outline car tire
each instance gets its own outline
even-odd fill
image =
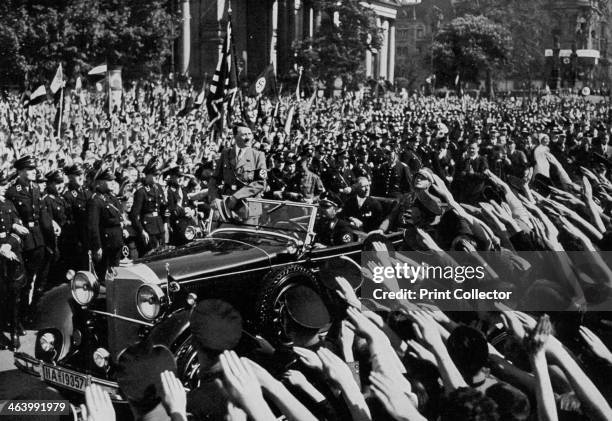
[[[329,293],[312,271],[300,265],[289,265],[272,271],[267,274],[263,281],[262,286],[255,305],[255,328],[265,339],[275,344],[283,343],[284,334],[280,320],[280,311],[279,300],[292,286],[302,285],[306,286],[314,290],[323,300],[329,308],[330,299]]]
[[[198,385],[198,376],[200,365],[197,354],[197,349],[193,342],[193,336],[189,334],[183,339],[178,341],[178,346],[173,350],[176,359],[177,367],[177,376],[184,386],[192,390],[196,389]]]

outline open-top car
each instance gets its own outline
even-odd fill
[[[313,230],[317,216],[317,205],[258,199],[248,199],[249,204],[262,211],[245,219],[219,223],[211,218],[206,222],[206,235],[181,247],[158,251],[114,269],[114,276],[101,284],[92,271],[78,271],[69,282],[49,291],[42,299],[39,307],[35,355],[15,352],[15,363],[17,367],[61,389],[82,393],[88,383],[96,383],[106,389],[114,401],[124,401],[115,381],[114,361],[121,350],[139,340],[165,345],[176,354],[180,379],[189,387],[197,374],[197,357],[190,338],[189,311],[197,301],[206,298],[223,298],[240,310],[246,323],[245,329],[248,333],[274,337],[282,329],[277,318],[286,292],[295,285],[308,285],[325,300],[328,293],[319,280],[319,270],[326,262],[344,255],[359,263],[361,247],[360,241],[333,247],[317,247]],[[389,236],[392,241],[401,238],[397,233]]]

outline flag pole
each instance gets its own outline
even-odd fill
[[[238,62],[235,49],[234,34],[233,29],[231,0],[228,4],[228,16],[229,24],[231,29],[231,35],[230,39],[232,55],[234,63],[234,72],[236,83],[236,87],[238,91],[238,95],[240,112],[241,118],[244,118],[244,111],[242,95],[242,91],[239,83],[238,72]]]
[[[303,66],[299,66],[299,71],[297,84],[296,89],[296,96],[298,101],[300,101],[300,86],[303,70]]]
[[[57,130],[57,136],[58,142],[61,138],[61,128],[63,117],[63,109],[64,93],[64,89],[62,86],[60,89],[60,95],[59,114],[59,118]]]

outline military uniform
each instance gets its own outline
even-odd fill
[[[407,165],[399,160],[393,164],[386,162],[374,173],[375,186],[373,189],[373,194],[378,196],[398,198],[403,194],[411,190],[411,176],[410,171]]]
[[[315,224],[314,230],[316,234],[316,241],[327,246],[336,246],[356,241],[356,236],[350,226],[349,223],[344,220],[337,218],[331,220],[324,218],[320,218]]]
[[[264,153],[249,147],[238,149],[234,146],[223,150],[213,175],[209,190],[209,196],[213,199],[217,198],[221,195],[230,195],[238,200],[257,197],[261,197],[266,185],[267,176],[266,159]],[[248,209],[250,218],[257,218],[262,214],[261,204],[257,203],[250,203]],[[219,193],[218,184],[222,184],[222,186]]]
[[[45,251],[45,236],[53,235],[50,217],[40,191],[36,183],[21,177],[7,190],[6,196],[14,205],[19,216],[24,226],[29,232],[22,237],[23,242],[22,249],[24,264],[27,276],[27,285],[22,291],[22,298],[21,303],[24,307],[29,305],[30,289],[46,284],[42,276]],[[18,172],[25,169],[32,170],[37,167],[32,157],[26,156],[17,160],[14,165]]]
[[[62,196],[58,194],[57,189],[54,183],[60,183],[64,181],[59,171],[53,171],[45,175],[48,182],[43,199],[44,203],[47,208],[51,219],[60,227],[61,231],[58,237],[54,232],[49,234],[45,244],[47,244],[43,277],[47,281],[50,279],[56,283],[60,280],[65,279],[62,275],[66,273],[67,267],[63,254],[63,245],[70,241],[65,238],[64,228],[67,222],[67,217],[66,210],[67,206]],[[42,289],[45,290],[45,285],[41,285]]]
[[[316,198],[325,191],[323,184],[319,176],[309,170],[303,171],[299,170],[292,179],[287,192],[297,195],[297,199],[312,200]]]
[[[88,243],[87,236],[87,203],[91,196],[91,192],[85,187],[69,182],[66,190],[62,196],[66,204],[66,223],[62,231],[62,235],[61,250],[65,257],[67,266],[75,270],[84,270],[88,268],[88,260],[85,250]]]
[[[185,229],[190,225],[195,225],[194,219],[186,215],[185,208],[195,209],[193,203],[187,198],[187,192],[184,188],[174,181],[169,180],[167,194],[167,209],[169,213],[170,239],[170,244],[177,246],[187,243],[185,236]],[[172,168],[169,172],[176,176],[181,176],[180,170]]]
[[[118,265],[123,244],[122,212],[119,200],[110,192],[107,193],[95,192],[87,204],[87,213],[89,248],[94,256],[98,250],[102,249],[102,257],[95,262],[96,273],[100,281],[103,282],[109,268]],[[100,176],[99,180],[112,180],[112,176],[106,171]]]
[[[333,217],[327,214],[327,211],[323,211],[317,219],[315,223],[314,230],[316,235],[315,242],[328,246],[340,245],[356,241],[356,236],[350,226],[345,220],[339,219],[337,215]],[[325,192],[320,199],[319,206],[323,209],[329,210],[332,206],[337,209],[341,207],[341,202],[339,198],[329,192]]]
[[[0,200],[0,247],[6,247],[3,245],[8,244],[12,252],[16,254],[17,260],[10,260],[4,257],[0,257],[0,295],[2,298],[2,312],[5,317],[5,321],[9,323],[12,340],[12,345],[14,349],[19,348],[19,341],[18,336],[23,333],[21,314],[22,308],[21,304],[22,296],[22,291],[26,285],[26,277],[22,258],[21,241],[20,237],[13,232],[13,224],[22,224],[13,203],[7,200]],[[3,178],[0,182],[6,182]]]
[[[140,252],[142,256],[148,251],[154,249],[163,243],[165,230],[164,227],[164,221],[167,204],[165,196],[162,187],[156,183],[144,186],[137,190],[134,197],[134,201],[130,216],[134,229],[139,233],[146,231],[149,236],[149,240],[148,244],[142,244]]]

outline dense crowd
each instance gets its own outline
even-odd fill
[[[498,100],[391,95],[371,99],[352,95],[334,99],[310,98],[295,106],[287,100],[245,100],[244,121],[221,133],[210,131],[204,110],[184,110],[187,94],[158,87],[129,90],[120,108],[108,118],[103,100],[94,95],[72,96],[58,134],[54,107],[45,104],[23,109],[17,96],[0,102],[0,157],[4,171],[0,180],[0,247],[11,312],[5,319],[12,340],[6,346],[17,348],[21,324],[46,288],[64,280],[67,269],[86,269],[91,258],[102,280],[122,256],[134,258],[160,248],[186,244],[185,228],[215,209],[237,209],[243,197],[266,197],[319,204],[315,243],[323,247],[364,240],[375,252],[393,252],[379,232],[403,231],[401,250],[421,252],[425,260],[458,266],[450,252],[495,252],[501,258],[489,267],[485,282],[515,291],[522,305],[541,308],[528,314],[499,305],[495,311],[472,308],[442,313],[433,302],[417,306],[401,299],[391,308],[358,297],[347,274],[333,276],[334,299],[326,303],[309,288],[296,288],[285,331],[291,346],[276,347],[277,338],[259,338],[247,347],[241,314],[227,302],[204,299],[193,308],[190,323],[199,363],[198,381],[188,393],[176,378],[176,362],[168,349],[135,344],[118,356],[117,379],[136,419],[207,419],[372,420],[501,420],[612,419],[608,375],[612,372],[611,323],[607,312],[592,311],[610,296],[612,269],[605,252],[612,249],[612,195],[609,103],[592,103],[581,97],[506,98]],[[83,411],[93,420],[113,420],[114,412],[107,395],[91,385]],[[230,160],[240,160],[246,148],[258,165],[226,177]],[[531,271],[546,261],[547,271]]]

